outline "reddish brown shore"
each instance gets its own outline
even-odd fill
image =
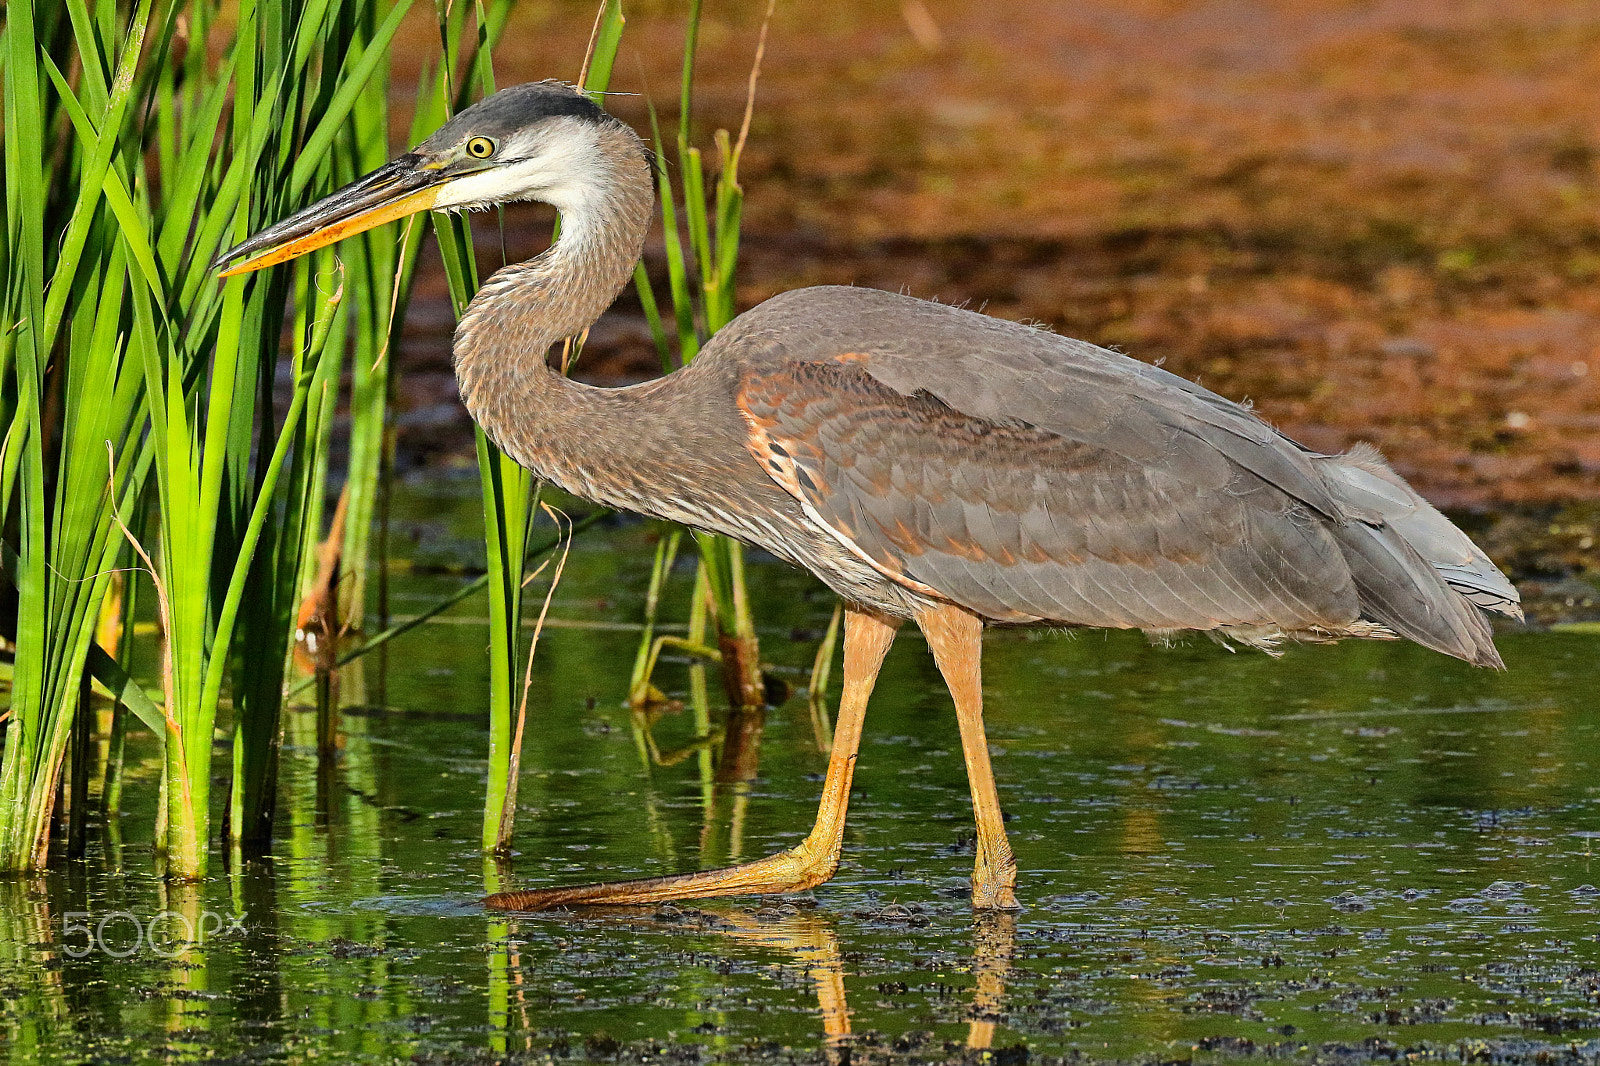
[[[826,282],[870,285],[982,308],[1125,350],[1244,401],[1306,445],[1331,450],[1370,439],[1433,501],[1468,508],[1597,499],[1600,486],[1600,8],[1566,0],[984,0],[877,0],[846,4],[779,0],[742,175],[748,201],[740,293],[747,305],[794,286]],[[614,82],[613,112],[647,129],[647,96],[674,122],[682,5],[634,2]],[[737,129],[763,3],[709,3],[704,27],[695,112],[702,143],[718,125]],[[524,7],[495,56],[500,83],[576,74],[594,9],[576,2]],[[421,287],[410,353],[415,424],[438,414],[449,324],[437,278]],[[625,301],[601,327],[586,359],[590,376],[612,380],[649,375],[656,365],[635,306]],[[504,243],[514,257],[537,251],[546,216],[511,213]],[[428,53],[433,32],[421,22],[399,62]]]

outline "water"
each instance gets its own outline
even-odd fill
[[[708,788],[691,713],[666,714],[649,726],[662,766],[622,702],[636,638],[628,631],[549,629],[535,663],[516,855],[501,868],[477,854],[483,775],[481,629],[470,602],[450,620],[397,642],[381,684],[375,665],[345,684],[388,710],[347,711],[341,766],[318,776],[310,713],[290,716],[278,841],[269,860],[227,864],[195,889],[162,885],[149,848],[155,753],[138,747],[120,834],[100,833],[91,855],[38,881],[0,886],[0,1039],[15,1063],[226,1061],[378,1063],[579,1060],[965,1061],[989,1047],[992,1060],[1214,1061],[1241,1056],[1390,1061],[1396,1057],[1568,1062],[1600,1060],[1600,780],[1594,636],[1538,633],[1505,636],[1506,674],[1479,672],[1406,644],[1290,648],[1280,660],[1196,643],[1155,649],[1137,635],[998,632],[987,637],[985,690],[996,771],[1020,868],[1018,916],[974,916],[963,895],[972,860],[970,811],[954,717],[926,649],[908,632],[893,650],[871,707],[839,876],[796,905],[754,899],[598,917],[493,915],[473,902],[487,891],[682,870],[760,855],[797,841],[810,825],[825,759],[803,698],[770,714],[760,741],[760,775],[745,787]],[[576,549],[552,610],[560,618],[624,624],[639,617],[649,528],[623,524]],[[803,577],[775,564],[754,566],[767,658],[795,669],[807,665],[833,605]],[[438,488],[400,516],[415,559],[431,567],[469,561],[471,489],[441,502]],[[400,582],[396,611],[418,610],[463,579],[431,570]],[[659,680],[681,696],[687,667],[674,661]],[[666,613],[680,617],[688,579],[678,578]]]

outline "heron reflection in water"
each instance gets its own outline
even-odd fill
[[[679,911],[669,905],[656,912],[629,914],[627,910],[605,912],[631,927],[689,933],[701,938],[712,936],[789,955],[788,966],[811,984],[830,1062],[849,1062],[853,1020],[845,980],[847,969],[834,917],[821,911],[786,905],[752,911],[727,908]],[[966,1047],[976,1050],[993,1048],[998,1027],[1007,1015],[1006,979],[1013,971],[1017,934],[1017,915],[1006,911],[978,911],[972,916],[971,954],[964,967],[972,976],[971,992],[964,1009],[967,1020]],[[525,1030],[533,1031],[533,1010],[522,992],[536,983],[527,979],[533,963],[522,959],[513,947],[506,956],[508,985],[515,990],[506,1017],[515,1009]],[[876,910],[858,911],[854,917],[881,929],[902,930],[930,923],[918,910],[890,904]]]
[[[981,718],[980,639],[986,624],[1137,628],[1159,636],[1190,630],[1265,649],[1285,639],[1401,637],[1480,666],[1501,666],[1484,611],[1520,616],[1517,593],[1485,555],[1366,448],[1324,456],[1292,442],[1243,407],[1151,365],[1078,341],[960,309],[871,289],[820,287],[791,291],[749,310],[716,334],[690,365],[646,384],[603,390],[568,380],[545,364],[550,345],[587,329],[630,280],[654,212],[652,157],[635,133],[572,87],[549,81],[507,88],[462,111],[414,150],[232,249],[218,261],[225,275],[263,268],[412,212],[474,210],[518,200],[543,200],[561,213],[562,235],[543,255],[495,272],[472,300],[454,335],[455,366],[463,403],[499,447],[538,476],[588,500],[735,537],[808,569],[845,600],[844,680],[834,742],[816,825],[798,846],[756,862],[680,875],[492,896],[489,905],[518,909],[802,891],[826,881],[836,869],[866,702],[897,627],[910,618],[922,629],[955,702],[978,831],[971,900],[976,908],[1014,909],[1015,863],[1004,830]]]

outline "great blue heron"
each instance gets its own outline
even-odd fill
[[[491,896],[490,905],[514,909],[801,891],[827,880],[836,868],[866,702],[898,625],[911,618],[922,628],[955,702],[978,831],[972,897],[975,908],[1014,908],[1015,861],[1005,835],[981,719],[980,634],[987,623],[1204,631],[1219,639],[1270,648],[1277,640],[1399,636],[1480,666],[1501,666],[1483,610],[1520,617],[1517,593],[1487,556],[1365,447],[1334,457],[1302,448],[1240,406],[1158,368],[1077,340],[952,307],[870,289],[825,286],[789,292],[748,311],[715,335],[689,366],[628,388],[598,389],[565,379],[545,364],[551,344],[587,329],[629,281],[655,207],[651,156],[634,132],[570,86],[549,81],[507,88],[464,110],[411,152],[235,247],[218,261],[228,275],[265,267],[406,214],[539,199],[559,209],[563,232],[549,251],[490,276],[460,321],[453,346],[461,396],[472,416],[506,453],[541,477],[589,500],[736,537],[810,570],[846,601],[843,693],[817,823],[799,846],[755,862],[708,872]]]

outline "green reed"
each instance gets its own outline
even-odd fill
[[[663,216],[672,322],[682,363],[691,361],[713,334],[736,316],[736,278],[743,200],[737,172],[747,132],[768,24],[764,20],[752,68],[745,121],[737,138],[720,128],[713,137],[717,167],[714,181],[709,180],[703,151],[691,143],[694,70],[703,0],[690,0],[679,88],[679,119],[676,137],[677,183],[665,165],[658,173],[658,196]],[[758,640],[745,581],[743,545],[722,535],[695,533],[701,568],[713,604],[724,685],[732,707],[760,707],[765,698]],[[642,268],[635,273],[636,286],[666,371],[672,369],[672,353],[653,290]],[[641,644],[630,692],[637,694],[647,689],[652,658],[647,640]],[[662,135],[652,108],[652,123],[657,158],[666,158]],[[659,553],[652,585],[660,582],[663,558]],[[682,202],[682,225],[677,207]]]
[[[202,875],[210,839],[210,760],[218,712],[231,677],[236,735],[235,782],[269,779],[294,593],[282,575],[298,572],[322,479],[315,439],[301,424],[307,412],[326,420],[338,369],[323,353],[342,353],[353,279],[330,252],[297,267],[293,397],[282,426],[270,416],[289,270],[218,286],[208,267],[217,250],[351,174],[363,142],[348,133],[353,113],[374,107],[370,89],[410,0],[255,0],[225,5],[218,0],[28,0],[7,5],[4,45],[6,254],[0,259],[6,318],[0,341],[0,418],[0,516],[8,533],[2,550],[18,608],[12,708],[0,770],[0,868],[23,871],[44,864],[66,756],[90,675],[108,686],[165,741],[165,774],[157,843],[176,877]],[[160,705],[147,698],[93,640],[102,602],[127,542],[147,534],[135,564],[153,585],[163,637]],[[230,822],[244,835],[264,804],[235,796]],[[76,762],[73,822],[81,824],[88,762]],[[206,47],[226,21],[232,33],[218,52]],[[146,498],[155,506],[149,524],[139,520]]]
[[[49,859],[52,822],[65,811],[71,846],[81,846],[97,796],[103,812],[121,806],[120,746],[127,729],[147,728],[161,740],[164,766],[155,843],[173,877],[203,876],[212,835],[211,757],[219,726],[231,731],[232,755],[223,826],[231,843],[256,846],[271,838],[289,652],[308,597],[324,598],[322,641],[361,626],[391,444],[392,352],[427,226],[435,227],[458,313],[477,286],[470,232],[462,219],[412,219],[399,243],[377,230],[289,265],[218,284],[209,266],[218,251],[387,159],[387,53],[411,0],[12,0],[0,40],[6,226],[0,232],[0,565],[17,607],[11,707],[0,764],[0,870],[35,870]],[[699,3],[693,4],[685,53],[678,146],[681,191],[663,178],[674,332],[685,361],[732,315],[739,218],[738,149],[725,131],[717,135],[718,178],[710,184],[688,129]],[[493,851],[508,844],[516,802],[517,707],[523,588],[536,505],[531,478],[479,436],[489,561],[491,657],[490,768],[482,844]],[[505,25],[512,0],[438,5],[442,58],[419,92],[412,142],[494,84],[489,54]],[[696,617],[714,602],[724,660],[738,666],[744,703],[761,688],[738,546],[704,538]],[[335,546],[323,545],[335,415],[348,377],[349,461]],[[159,694],[130,680],[134,604],[154,609],[162,637]],[[599,99],[608,83],[624,22],[618,0],[603,4],[583,84]],[[86,716],[91,683],[115,700],[104,769],[91,758],[95,724]],[[95,631],[115,580],[123,633],[97,645]],[[293,381],[286,414],[273,416],[284,337]],[[647,282],[639,287],[666,363],[667,337]],[[329,668],[352,657],[330,649]]]
[[[529,528],[536,512],[532,475],[501,453],[476,426],[475,442],[484,506],[489,612],[489,770],[481,841],[485,850],[498,850],[508,838],[515,802],[512,746],[516,667],[522,609],[522,567]],[[504,0],[474,11],[475,37],[466,39],[469,9],[466,4],[439,7],[439,30],[444,59],[439,68],[430,126],[437,126],[471,100],[475,86],[482,95],[493,93],[492,46],[503,27],[510,4]],[[465,217],[430,216],[448,279],[454,314],[459,320],[478,287],[479,277],[469,221]]]
[[[80,702],[82,668],[116,551],[107,503],[128,498],[130,464],[114,468],[106,457],[131,439],[140,395],[139,364],[122,329],[130,251],[143,272],[155,267],[147,238],[136,250],[115,239],[116,218],[101,204],[115,188],[119,216],[135,212],[123,175],[112,168],[120,128],[134,101],[137,58],[150,24],[150,4],[134,9],[118,56],[109,46],[82,73],[79,86],[87,106],[70,94],[62,98],[61,59],[37,45],[92,26],[81,4],[69,5],[70,27],[62,10],[17,3],[7,9],[5,64],[5,132],[6,254],[3,258],[6,320],[0,352],[7,431],[0,453],[0,515],[17,534],[5,544],[5,571],[16,592],[17,626],[12,709],[0,771],[0,867],[14,871],[42,865],[73,718]],[[47,133],[72,133],[69,161],[46,155]],[[57,166],[72,166],[83,178],[76,189],[50,181]],[[64,365],[51,359],[58,345],[87,354]]]
[[[520,748],[518,667],[522,645],[523,594],[531,528],[538,509],[533,476],[494,446],[480,428],[474,432],[484,505],[489,601],[489,734],[488,771],[481,842],[486,852],[508,849],[514,829]],[[459,85],[453,98],[456,106],[466,102],[467,93],[475,83],[486,96],[494,91],[491,50],[503,27],[510,4],[504,0],[475,11],[476,37],[465,53]],[[455,313],[459,319],[479,283],[469,227],[465,219],[436,220],[435,227],[449,280]],[[583,86],[598,101],[607,87],[624,22],[620,0],[608,0],[602,6],[594,52],[586,68]],[[461,54],[466,22],[465,4],[455,9],[442,9],[439,27],[446,58]],[[452,84],[448,63],[439,72],[441,87]]]

